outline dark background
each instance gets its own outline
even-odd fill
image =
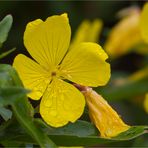
[[[60,14],[67,12],[69,17],[72,31],[72,36],[78,26],[84,19],[88,19],[92,20],[96,18],[99,18],[103,20],[104,26],[104,30],[108,29],[115,24],[118,20],[116,16],[116,13],[123,8],[130,7],[128,6],[139,5],[137,6],[142,7],[145,2],[140,0],[138,1],[134,1],[130,0],[128,1],[0,1],[0,19],[1,19],[8,14],[12,15],[14,20],[13,25],[8,38],[7,42],[4,44],[3,51],[7,50],[13,47],[16,47],[17,49],[15,52],[6,58],[3,59],[2,62],[7,63],[12,63],[12,62],[14,58],[17,53],[25,53],[26,51],[24,46],[23,45],[23,34],[27,23],[31,21],[39,18],[44,20],[51,15]],[[102,31],[102,32],[100,43],[102,45],[105,39],[104,31]]]

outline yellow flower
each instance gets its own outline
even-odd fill
[[[55,127],[59,127],[64,125],[69,122],[74,122],[82,115],[84,108],[85,104],[85,100],[83,94],[76,88],[72,85],[63,80],[67,79],[72,82],[80,84],[80,85],[98,87],[106,84],[110,77],[110,65],[105,61],[108,57],[104,51],[98,44],[89,42],[80,43],[75,46],[69,50],[68,49],[70,43],[71,31],[67,14],[63,14],[61,15],[55,15],[47,18],[45,22],[40,19],[30,22],[27,26],[24,35],[24,43],[28,51],[34,60],[31,59],[22,54],[17,55],[15,59],[13,64],[14,68],[18,71],[20,77],[25,87],[33,91],[29,95],[30,99],[38,100],[42,97],[40,104],[40,113],[43,119],[50,125]]]
[[[101,33],[102,26],[103,24],[101,20],[97,19],[96,19],[92,22],[88,20],[85,20],[81,23],[76,32],[74,36],[72,41],[71,46],[72,48],[75,44],[76,45],[81,42],[98,42],[100,33]]]
[[[145,42],[148,43],[148,3],[145,3],[145,4],[142,11],[140,19],[140,28],[142,37]]]
[[[146,3],[143,8],[140,20],[140,26],[141,32],[143,39],[147,44],[148,42],[148,3]],[[148,94],[147,92],[144,102],[144,107],[147,113],[148,113]],[[148,48],[147,49],[148,51]]]
[[[105,48],[107,52],[112,58],[116,58],[123,55],[128,53],[132,50],[133,50],[137,53],[146,55],[147,53],[148,55],[148,26],[148,22],[147,18],[148,14],[148,5],[147,3],[144,7],[144,8],[141,12],[138,8],[134,7],[133,9],[133,7],[121,10],[120,15],[121,16],[123,17],[120,22],[115,25],[111,31],[107,40],[105,44]]]
[[[100,131],[101,137],[107,138],[114,137],[123,132],[129,129],[130,127],[122,121],[122,120],[116,112],[116,111],[112,109],[112,107],[108,104],[106,100],[105,100],[98,94],[90,88],[87,88],[85,92],[84,90],[83,92],[85,96],[86,100],[89,110],[89,114],[92,121],[98,129]]]
[[[140,15],[139,11],[135,11],[135,9],[133,9],[129,14],[124,17],[123,18],[118,24],[114,26],[109,35],[109,37],[108,37],[104,47],[107,52],[112,58],[116,58],[120,56],[129,52],[131,48],[142,41],[142,38],[141,38],[139,25]]]
[[[144,108],[147,113],[148,113],[148,92],[145,96],[144,104]]]

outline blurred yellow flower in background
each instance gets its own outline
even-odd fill
[[[145,3],[145,4],[142,11],[140,21],[140,28],[143,40],[147,43],[148,43],[148,3]]]
[[[72,40],[71,46],[72,48],[75,44],[76,45],[81,42],[95,42],[97,43],[99,39],[100,34],[102,29],[103,23],[100,19],[96,19],[93,21],[85,20],[81,23],[77,29],[77,30]]]
[[[143,39],[147,44],[148,42],[148,3],[146,3],[143,8],[141,15],[140,22],[140,26],[141,32]],[[148,95],[147,93],[144,101],[144,107],[146,112],[148,113]],[[147,76],[148,78],[148,73]],[[147,49],[148,51],[148,48]]]
[[[145,96],[144,104],[144,108],[147,113],[148,113],[148,92]]]
[[[133,8],[128,8],[121,11],[120,14],[122,14],[122,17],[121,21],[114,26],[109,34],[109,36],[104,46],[105,49],[110,56],[112,58],[116,58],[128,53],[132,50],[141,54],[148,54],[148,44],[143,40],[144,28],[147,25],[143,26],[139,24],[141,24],[141,14],[140,10],[136,7],[131,7]],[[146,15],[142,13],[142,17],[146,17]],[[142,29],[143,27],[143,31],[141,31]]]
[[[33,91],[29,94],[30,99],[38,100],[42,97],[40,104],[40,113],[43,119],[50,125],[55,127],[59,127],[64,125],[68,123],[69,121],[74,122],[82,115],[84,108],[85,104],[85,100],[83,94],[77,89],[72,85],[64,81],[65,79],[78,84],[86,86],[90,86],[94,87],[101,86],[105,85],[108,81],[110,77],[110,66],[105,60],[109,57],[104,51],[98,44],[89,42],[78,43],[73,46],[74,47],[70,46],[71,30],[68,18],[66,14],[52,16],[47,18],[45,22],[40,19],[28,23],[24,35],[24,43],[28,51],[34,60],[31,59],[21,54],[17,55],[14,61],[13,66],[17,71],[25,87]],[[70,50],[67,49],[70,47]]]

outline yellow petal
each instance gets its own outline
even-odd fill
[[[47,18],[45,22],[44,22],[40,20],[36,20],[29,23],[28,24],[25,31],[24,36],[24,43],[28,51],[35,60],[46,69],[50,69],[54,68],[60,63],[68,49],[71,35],[71,31],[67,16],[64,14],[62,15],[58,15],[52,16]]]
[[[30,34],[34,32],[34,30],[36,30],[39,26],[42,22],[43,23],[44,22],[40,19],[36,19],[36,20],[31,22],[27,24],[25,33],[24,34],[24,40],[26,40]]]
[[[75,87],[68,83],[61,80],[55,78],[48,87],[41,101],[40,108],[40,113],[42,117],[45,121],[48,124],[54,127],[58,127],[63,126],[69,122],[69,121],[74,122],[82,115],[84,108],[85,104],[85,100],[84,97]]]
[[[100,86],[105,85],[108,81],[110,77],[110,65],[105,61],[108,57],[107,55],[102,48],[98,44],[94,43],[88,43],[81,43],[76,46],[68,52],[63,61],[61,65],[60,71],[61,71],[63,77],[71,81],[81,85],[88,86]]]
[[[40,98],[45,90],[50,81],[50,73],[45,70],[38,64],[29,58],[22,54],[20,54],[16,56],[13,63],[13,66],[17,71],[25,87],[26,88],[32,90],[32,91],[28,96],[32,99],[36,100],[40,99]]]
[[[116,136],[122,132],[123,132],[129,129],[131,127],[127,125],[122,121],[122,120],[117,113],[102,97],[90,88],[88,88],[84,93],[89,110],[89,113],[92,121],[98,129],[100,131],[101,137],[108,138]]]
[[[147,113],[148,113],[148,92],[145,97],[144,104],[144,108]]]
[[[74,37],[73,38],[71,45],[71,48],[75,45],[79,44],[77,43],[86,42],[97,42],[102,28],[102,21],[98,19],[94,20],[93,22],[87,21],[89,20],[84,20],[80,25],[77,30]]]
[[[101,31],[103,24],[101,20],[98,19],[94,20],[91,24],[91,25],[89,29],[89,34],[86,34],[87,38],[88,37],[87,41],[90,42],[98,42]]]
[[[124,18],[118,23],[113,27],[106,42],[104,47],[107,52],[112,58],[116,58],[125,54],[131,51],[132,48],[137,44],[142,41],[142,37],[141,39],[139,24],[140,16],[138,12],[134,12],[136,13],[133,13]]]
[[[80,25],[77,30],[72,40],[70,47],[72,48],[79,43],[87,41],[86,40],[86,32],[87,34],[90,27],[90,21],[86,20],[84,20]]]
[[[147,2],[144,6],[144,7],[141,14],[140,20],[140,24],[141,34],[144,40],[144,41],[148,43],[148,4]]]

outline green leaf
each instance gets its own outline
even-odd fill
[[[88,122],[80,120],[75,122],[76,123],[70,123],[67,125],[63,127],[59,128],[55,128],[51,127],[44,122],[40,119],[36,119],[35,121],[38,126],[45,132],[49,135],[66,135],[73,136],[84,137],[92,135],[99,135],[99,133],[97,129],[96,129],[94,125]]]
[[[11,120],[12,115],[12,111],[3,107],[0,107],[0,114],[5,121],[9,120],[10,118]]]
[[[26,95],[29,91],[21,87],[10,87],[6,88],[0,88],[0,106],[4,106],[11,105],[15,104],[18,100]]]
[[[5,41],[6,41],[7,37],[12,25],[13,19],[11,15],[7,15],[0,23],[0,48]]]
[[[13,86],[17,86],[22,87],[23,84],[22,84],[21,80],[20,80],[18,75],[16,71],[9,65],[5,64],[0,64],[0,87],[3,88],[8,87],[9,85],[9,87]]]
[[[52,128],[45,126],[43,127],[44,122],[42,124],[40,120],[40,123],[42,127],[44,132],[46,132],[49,136],[57,145],[72,146],[91,146],[99,144],[111,142],[115,142],[129,140],[133,139],[148,132],[147,131],[148,127],[146,126],[134,126],[132,127],[127,131],[120,134],[116,137],[108,139],[103,138],[99,137],[99,134],[94,126],[90,123],[83,121],[78,121],[75,123],[74,124],[72,123],[67,126],[59,128]]]
[[[42,147],[44,148],[47,147],[56,147],[56,145],[51,141],[49,137],[36,126],[33,121],[33,109],[25,94],[29,92],[24,89],[22,84],[16,72],[11,66],[3,64],[1,64],[0,67],[0,76],[1,74],[0,81],[0,102],[1,106],[11,105],[13,112],[16,118],[21,125],[25,130],[36,142],[38,144]],[[18,131],[15,133],[13,133],[13,136],[17,134],[18,132]],[[3,139],[6,138],[8,138],[8,136],[4,137],[3,135]],[[2,141],[3,143],[4,145],[4,141]]]
[[[135,138],[144,134],[148,133],[148,126],[131,126],[131,128],[125,132],[124,132],[120,134],[114,138],[111,139],[120,140],[129,140]]]
[[[101,144],[125,141],[131,140],[139,136],[147,133],[147,131],[148,127],[144,126],[136,126],[132,127],[127,131],[120,134],[116,137],[108,139],[103,138],[99,137],[99,134],[94,125],[88,122],[84,121],[80,121],[80,120],[74,123],[70,123],[67,125],[63,127],[59,128],[53,128],[45,124],[42,120],[38,119],[36,119],[35,122],[38,128],[42,129],[42,131],[46,133],[58,146],[93,146]],[[12,141],[17,143],[18,142],[25,144],[25,143],[36,144],[36,142],[28,135],[25,132],[16,122],[11,123],[8,127],[4,129],[0,129],[0,142],[3,141],[3,142]],[[15,134],[13,133],[17,133],[17,135]],[[9,134],[8,132],[9,130]]]
[[[128,83],[122,84],[124,85],[116,86],[112,86],[101,88],[96,88],[95,90],[105,98],[108,100],[118,100],[131,98],[136,96],[146,94],[148,91],[148,78],[144,78],[144,79]]]
[[[17,49],[15,48],[12,49],[1,54],[0,55],[0,59],[1,59],[8,55]]]
[[[148,135],[144,135],[146,136],[142,136],[136,139],[133,144],[132,146],[133,148],[138,147],[148,147],[148,142],[147,138],[148,140]]]

